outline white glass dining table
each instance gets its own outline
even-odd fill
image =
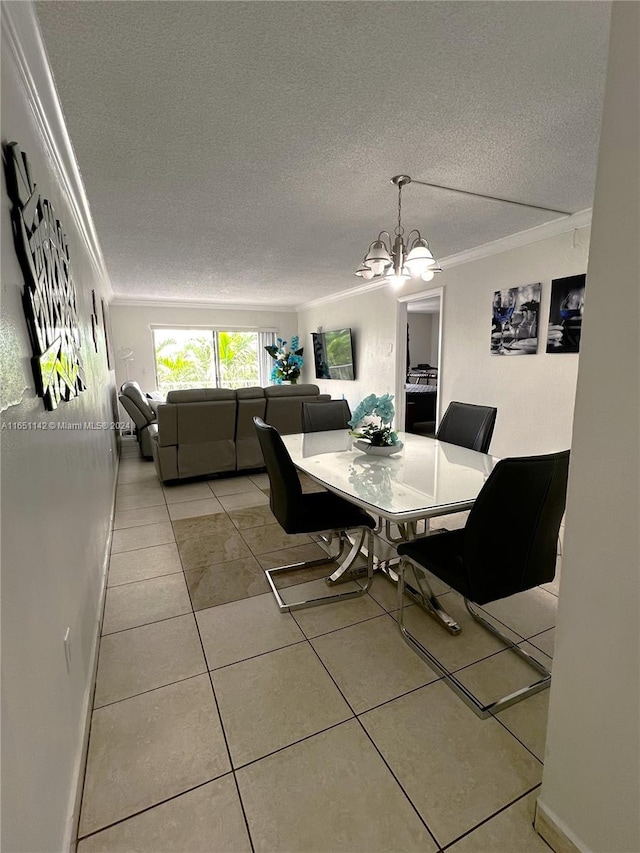
[[[404,446],[400,452],[391,456],[374,456],[353,447],[353,438],[347,429],[303,434],[283,435],[282,439],[296,467],[326,488],[371,513],[397,525],[405,525],[418,520],[470,509],[498,459],[489,455],[423,436],[401,432],[397,434]]]
[[[399,579],[393,567],[399,560],[393,543],[416,537],[419,522],[424,521],[425,533],[429,532],[429,518],[470,509],[497,461],[496,457],[424,436],[401,432],[397,434],[403,445],[401,451],[391,456],[375,456],[357,449],[348,430],[283,435],[282,439],[296,467],[319,484],[365,510],[380,520],[376,529],[374,567],[395,583]],[[407,582],[405,590],[414,600],[432,611],[437,611],[440,620],[454,633],[460,629],[443,608],[431,591],[416,578],[416,585]],[[357,556],[362,543],[353,542],[349,555],[326,580],[330,584],[342,582],[356,576]]]

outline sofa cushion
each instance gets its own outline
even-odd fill
[[[177,445],[178,441],[177,422],[177,413],[178,409],[177,405],[165,403],[158,406],[159,446],[170,446]]]
[[[236,389],[237,400],[248,399],[264,399],[265,395],[265,389],[260,386]]]
[[[265,396],[268,398],[279,397],[292,397],[301,396],[314,397],[319,395],[319,389],[317,385],[313,384],[297,384],[293,385],[277,385],[269,386],[264,389]]]
[[[182,478],[201,475],[227,472],[236,470],[236,456],[235,443],[233,439],[221,439],[216,441],[207,441],[194,444],[181,444],[178,448],[178,476]]]
[[[234,440],[236,424],[236,399],[193,403],[177,406],[177,441],[178,445],[202,443],[226,439]]]
[[[242,470],[262,467],[264,462],[253,420],[256,416],[264,419],[266,408],[266,400],[263,389],[258,389],[263,392],[261,396],[252,397],[239,395],[237,404],[236,439],[236,466],[238,470]],[[245,391],[254,389],[241,389]]]
[[[184,477],[235,470],[236,465],[235,450],[235,438],[237,402],[234,394],[232,398],[186,403],[176,406],[177,416],[178,472],[180,477]]]
[[[236,400],[236,391],[232,389],[207,388],[201,389],[191,389],[170,391],[167,395],[167,403],[183,403],[202,402],[224,400]]]
[[[329,399],[328,395],[320,395],[318,386],[311,384],[301,384],[289,386],[271,386],[265,389],[265,393],[267,400],[265,419],[266,423],[276,428],[281,435],[299,433],[303,432],[302,417],[302,402],[317,401],[324,399]]]

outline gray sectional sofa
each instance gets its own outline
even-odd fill
[[[153,458],[160,480],[167,481],[264,467],[264,462],[253,424],[253,417],[258,416],[277,428],[282,435],[302,432],[302,403],[310,401],[328,401],[331,395],[321,393],[315,384],[298,384],[238,389],[193,389],[169,392],[166,403],[158,406],[158,431],[152,437]]]
[[[146,458],[151,459],[153,454],[153,437],[157,432],[157,412],[158,402],[147,397],[137,382],[133,381],[127,381],[121,385],[119,400],[126,412],[132,419],[135,425],[137,439],[139,443],[141,454]]]

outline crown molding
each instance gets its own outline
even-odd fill
[[[296,308],[291,306],[257,306],[244,304],[222,303],[198,301],[163,299],[131,299],[120,297],[114,297],[110,303],[110,307],[176,308],[228,311],[234,311],[280,313],[296,313]]]
[[[507,236],[455,254],[439,260],[440,265],[443,270],[518,248],[591,225],[592,209],[588,208],[571,215],[519,232]],[[296,311],[313,308],[384,288],[389,286],[385,281],[371,282],[297,305]]]
[[[71,141],[68,132],[34,8],[33,2],[2,2],[1,7],[1,26],[3,43],[8,49],[24,89],[27,102],[64,191],[68,198],[72,215],[94,266],[104,282],[108,298],[113,291],[92,218],[88,201]],[[22,150],[26,149],[21,140],[17,140]]]
[[[572,215],[537,226],[461,252],[443,259],[439,262],[443,269],[467,263],[547,239],[591,225],[592,209],[588,208]]]

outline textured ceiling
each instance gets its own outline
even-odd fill
[[[576,212],[592,203],[608,35],[608,2],[311,2],[86,1],[36,3],[37,13],[115,294],[122,298],[191,300],[253,305],[294,305],[363,283],[352,274],[377,232],[395,226],[397,194],[388,179],[401,171],[419,179]],[[413,185],[403,192],[403,224],[422,229],[438,259],[551,220],[555,215]]]

